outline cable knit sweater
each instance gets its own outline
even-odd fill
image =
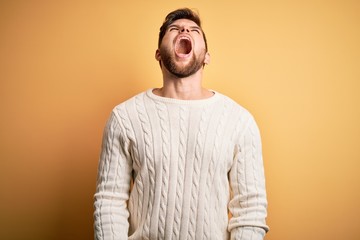
[[[97,186],[94,205],[95,209],[94,216],[95,239],[197,239],[225,239],[256,240],[263,239],[268,228],[265,222],[267,205],[260,136],[257,125],[250,113],[229,98],[217,92],[211,97],[203,100],[182,100],[160,97],[152,93],[152,88],[128,100],[114,108],[105,128],[98,172]]]

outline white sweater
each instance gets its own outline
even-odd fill
[[[210,98],[202,100],[180,100],[155,96],[151,89],[128,100],[114,108],[105,128],[98,172],[97,186],[94,205],[95,209],[94,217],[95,239],[197,239],[223,239],[262,240],[268,228],[265,222],[267,204],[260,135],[256,124],[250,113],[229,98],[217,92]]]

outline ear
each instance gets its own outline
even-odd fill
[[[207,52],[205,55],[204,64],[208,64],[206,65],[210,64],[210,53]]]
[[[155,53],[155,59],[158,61],[162,60],[161,59],[161,57],[159,49],[157,49]]]

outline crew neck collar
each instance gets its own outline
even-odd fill
[[[206,104],[214,102],[219,98],[220,94],[217,92],[213,90],[209,90],[214,93],[213,94],[212,96],[204,99],[192,100],[186,100],[171,98],[159,96],[154,94],[153,92],[154,88],[153,88],[146,90],[146,95],[150,98],[156,101],[159,101],[165,103],[179,104],[194,105],[199,105]]]

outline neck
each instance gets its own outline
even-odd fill
[[[170,98],[185,100],[198,100],[208,98],[212,96],[214,93],[202,87],[202,72],[200,69],[198,72],[188,77],[184,78],[178,78],[172,75],[168,74],[163,74],[163,88],[154,89],[153,93],[159,96]]]

